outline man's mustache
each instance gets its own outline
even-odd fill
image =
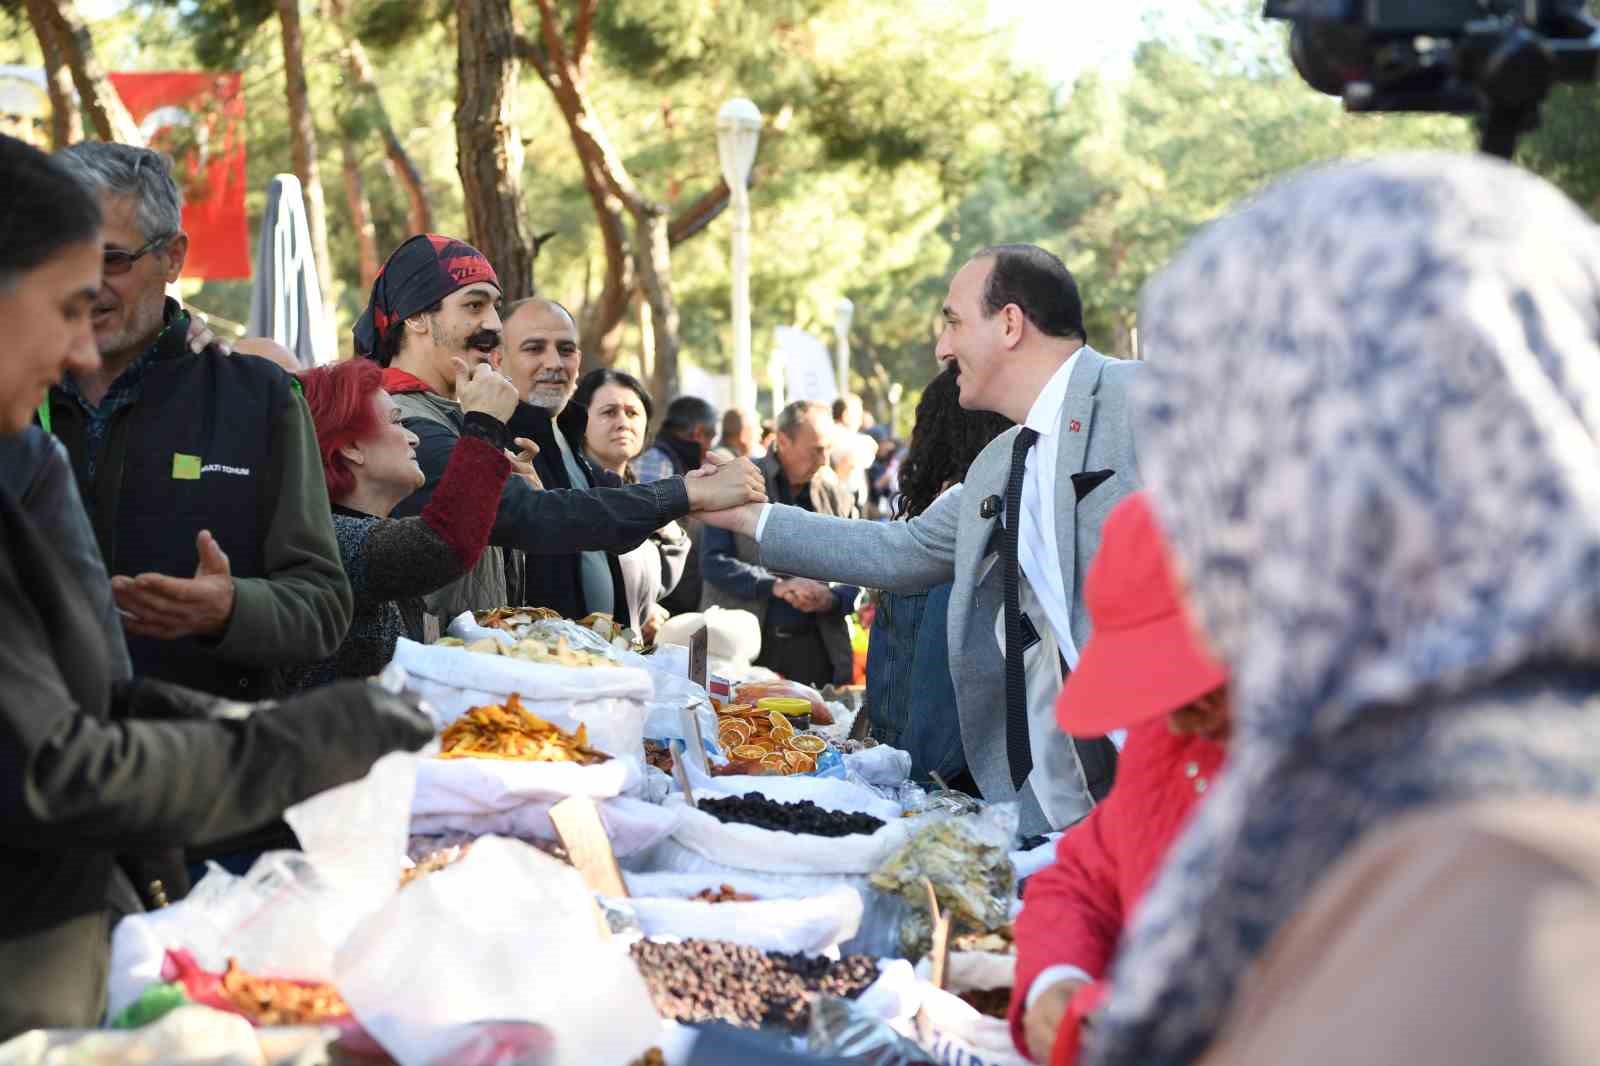
[[[467,337],[465,343],[465,347],[486,351],[491,351],[497,349],[501,346],[501,333],[493,330],[482,329]]]

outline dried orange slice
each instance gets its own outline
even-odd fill
[[[754,705],[742,704],[727,704],[717,709],[718,715],[726,717],[738,717],[746,715],[755,710]]]
[[[815,769],[815,761],[808,755],[802,752],[794,751],[785,752],[785,758],[793,772],[802,773],[809,773]]]
[[[755,745],[741,745],[732,749],[729,753],[733,758],[744,760],[752,760],[763,761],[769,756],[769,752],[765,749]]]
[[[807,754],[814,757],[825,751],[827,747],[827,742],[819,737],[808,735],[797,735],[787,740],[787,747],[793,750]]]
[[[760,760],[762,766],[771,768],[787,774],[790,770],[790,766],[783,754],[777,753],[769,753]]]
[[[785,738],[795,736],[795,729],[780,712],[771,712],[768,717],[773,735]]]

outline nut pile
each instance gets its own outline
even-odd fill
[[[1003,1019],[1007,1018],[1011,991],[1008,987],[988,990],[970,989],[959,993],[959,998],[966,1002],[981,1014],[992,1018]]]
[[[689,900],[709,903],[746,902],[758,901],[759,897],[754,895],[741,893],[728,884],[724,883],[717,888],[707,888],[698,893],[688,897]]]
[[[743,823],[771,830],[831,837],[874,833],[885,825],[882,820],[866,814],[835,811],[820,807],[811,800],[800,800],[792,803],[773,800],[757,792],[749,792],[742,796],[705,798],[698,801],[697,807],[726,823]]]
[[[673,943],[637,942],[629,949],[650,990],[655,1005],[663,1016],[686,1024],[719,1020],[749,1029],[773,1024],[794,1030],[803,1029],[809,1020],[809,1001],[819,995],[854,999],[877,978],[877,963],[869,956],[851,955],[836,961],[826,958],[763,952],[755,948],[730,942],[692,939]]]

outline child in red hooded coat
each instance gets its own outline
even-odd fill
[[[1222,763],[1228,727],[1226,673],[1210,656],[1184,611],[1181,589],[1147,497],[1137,492],[1118,504],[1105,521],[1101,545],[1087,575],[1084,594],[1093,629],[1078,666],[1064,684],[1056,709],[1062,729],[1074,735],[1096,736],[1127,729],[1114,787],[1106,799],[1060,839],[1055,863],[1029,879],[1016,929],[1018,959],[1009,1017],[1015,1046],[1035,1061],[1056,1066],[1075,1065],[1082,1032],[1106,994],[1104,978],[1129,915]]]

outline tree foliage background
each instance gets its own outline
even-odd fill
[[[750,95],[768,118],[754,180],[753,331],[759,382],[777,325],[798,325],[828,337],[838,298],[853,300],[856,385],[880,406],[892,381],[914,395],[931,375],[936,313],[950,273],[977,248],[993,243],[1028,240],[1056,250],[1080,278],[1095,346],[1126,355],[1134,345],[1138,288],[1196,228],[1279,173],[1325,159],[1399,148],[1471,149],[1470,126],[1446,117],[1350,116],[1303,85],[1288,64],[1282,27],[1260,20],[1256,2],[1217,0],[1181,32],[1151,26],[1128,68],[1092,73],[1065,87],[1015,63],[1008,33],[989,29],[976,0],[600,0],[582,30],[591,40],[582,71],[594,117],[645,197],[678,212],[719,185],[714,130],[716,109],[731,95]],[[346,332],[365,301],[359,233],[339,184],[341,143],[362,179],[380,258],[408,235],[412,204],[386,164],[384,124],[416,165],[438,230],[466,235],[453,120],[457,37],[476,5],[466,0],[301,0],[309,90],[320,149],[339,325]],[[283,61],[272,0],[126,0],[117,14],[90,24],[102,63],[111,70],[211,67],[244,71],[253,219],[272,174],[291,169]],[[530,233],[553,233],[534,261],[537,287],[579,312],[598,296],[606,266],[603,239],[572,138],[551,90],[525,67],[513,102],[522,160],[522,216]],[[683,359],[717,372],[728,367],[728,219],[715,219],[673,249],[671,269]],[[1591,212],[1600,209],[1600,89],[1559,89],[1522,161],[1559,183]],[[42,56],[20,1],[0,0],[0,63],[39,64]],[[570,36],[584,0],[509,0],[518,28],[537,42],[543,7]],[[604,356],[636,370],[645,340],[635,299]],[[248,312],[247,285],[209,283],[192,302],[240,322]],[[376,93],[364,92],[340,51],[352,37],[363,45],[376,72]]]

